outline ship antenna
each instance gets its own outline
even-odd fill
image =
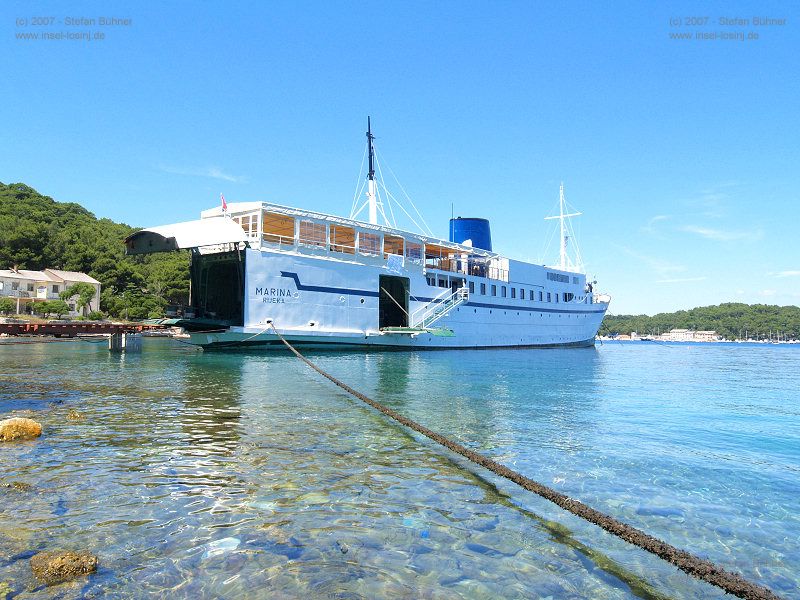
[[[368,183],[368,189],[367,193],[368,197],[369,224],[377,224],[377,206],[374,161],[374,145],[373,143],[374,137],[371,132],[371,121],[368,115],[368,129],[366,134],[368,147],[369,160]]]

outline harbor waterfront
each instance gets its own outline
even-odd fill
[[[685,598],[722,597],[723,593],[423,440],[354,402],[288,353],[204,352],[169,339],[146,339],[141,354],[110,354],[102,343],[18,344],[0,341],[0,417],[29,416],[45,426],[41,439],[0,445],[0,582],[13,596],[37,598],[128,597],[242,598],[501,597]],[[314,361],[352,386],[423,424],[558,490],[790,598],[800,598],[800,493],[800,348],[795,345],[605,343],[580,349],[313,354]],[[98,573],[57,587],[39,587],[30,574],[29,558],[37,552],[56,549],[88,550],[100,558]]]

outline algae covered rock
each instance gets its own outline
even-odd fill
[[[96,572],[99,558],[87,552],[61,551],[49,551],[36,554],[30,560],[31,569],[36,578],[47,585],[51,585],[71,580],[84,575]]]
[[[0,441],[24,440],[28,440],[36,438],[40,436],[42,432],[42,426],[37,422],[28,418],[16,417],[0,421]]]
[[[78,411],[74,409],[69,409],[66,419],[69,421],[83,421],[85,418],[83,414]]]

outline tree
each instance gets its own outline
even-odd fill
[[[0,314],[10,314],[15,312],[16,306],[15,302],[9,298],[0,298]]]
[[[68,313],[69,313],[69,306],[65,301],[61,300],[53,300],[48,302],[49,306],[49,312],[56,315],[59,318]]]
[[[43,316],[47,315],[50,311],[50,301],[44,301],[42,302],[34,302],[31,307],[32,313]]]
[[[96,293],[95,287],[88,283],[80,282],[70,286],[60,293],[59,296],[62,301],[66,301],[76,296],[77,296],[76,307],[83,314],[85,314],[85,310],[90,304]]]

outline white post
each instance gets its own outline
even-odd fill
[[[564,205],[565,203],[564,198],[563,181],[560,186],[560,234],[561,238],[560,261],[561,270],[566,270],[566,263],[567,241],[565,234],[564,213]]]
[[[368,190],[367,194],[368,198],[369,224],[377,224],[377,203],[375,189],[375,181],[371,178],[368,182]]]

